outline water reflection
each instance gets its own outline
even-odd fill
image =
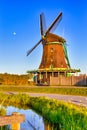
[[[25,121],[21,123],[20,124],[20,128],[19,126],[20,129],[15,128],[17,129],[12,129],[12,125],[4,126],[0,127],[0,130],[60,130],[56,127],[57,128],[53,128],[51,125],[47,124],[44,123],[43,117],[34,112],[33,110],[29,109],[26,110],[13,107],[14,106],[10,106],[8,107],[7,108],[7,115],[10,115],[14,112],[18,112],[18,113],[26,115],[25,116]]]
[[[0,126],[0,130],[10,130],[8,126]]]
[[[33,110],[29,109],[28,110],[20,109],[10,106],[11,107],[7,107],[7,115],[10,115],[14,112],[19,112],[20,114],[24,114],[25,116],[25,122],[21,123],[20,126],[21,130],[23,129],[24,130],[35,130],[33,129],[38,130],[44,130],[44,124],[43,119],[40,115],[36,114]]]

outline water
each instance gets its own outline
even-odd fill
[[[53,129],[50,125],[45,123],[42,116],[41,116],[35,112],[31,109],[25,109],[27,110],[17,108],[12,106],[8,106],[6,109],[7,111],[7,115],[11,115],[13,112],[17,112],[21,114],[24,114],[25,116],[25,121],[22,123],[20,123],[20,129],[17,130],[58,130],[60,129],[56,128],[57,126]],[[1,125],[0,130],[13,130],[11,124],[7,126],[2,126]],[[18,129],[13,129],[16,130]]]
[[[10,115],[14,112],[19,112],[20,114],[24,114],[25,116],[25,121],[22,123],[20,125],[21,130],[35,130],[33,129],[38,130],[44,130],[44,123],[43,118],[32,110],[31,109],[23,110],[25,109],[20,109],[10,106],[8,107],[7,108],[7,115]]]

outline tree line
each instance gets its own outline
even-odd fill
[[[13,74],[4,73],[3,75],[1,72],[0,77],[0,85],[20,85],[24,84],[27,85],[28,83],[28,78],[27,74],[23,75]]]

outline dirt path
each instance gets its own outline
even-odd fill
[[[79,105],[86,107],[87,107],[87,96],[78,96],[68,95],[56,94],[52,94],[38,93],[25,93],[28,94],[33,97],[37,97],[44,96],[51,98],[52,98],[65,101],[73,103]],[[6,93],[13,94],[17,94],[13,92],[8,92]]]
[[[68,95],[54,94],[50,94],[36,93],[27,93],[31,96],[37,97],[42,96],[46,96],[47,97],[56,99],[61,100],[67,101],[75,104],[80,105],[87,107],[87,97],[85,96],[78,96]]]

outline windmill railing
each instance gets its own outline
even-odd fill
[[[73,73],[80,72],[80,69],[74,69],[68,68],[70,69],[64,68],[46,68],[44,69],[31,70],[28,70],[27,73],[30,73],[39,72],[37,73],[42,72],[54,72],[52,71],[56,72],[59,71],[57,72],[62,72]]]

